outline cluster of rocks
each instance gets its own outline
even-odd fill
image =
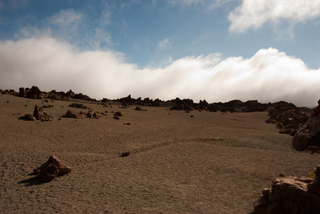
[[[20,117],[20,119],[31,121],[39,120],[42,121],[52,121],[53,118],[45,111],[44,112],[43,107],[40,107],[36,105],[35,106],[34,110],[33,115],[29,114],[27,114],[23,116]]]
[[[73,103],[69,105],[71,107],[83,109],[88,109],[88,107],[86,106],[83,105],[85,104]]]
[[[149,98],[148,97],[143,99],[140,97],[136,99],[132,98],[131,95],[126,96],[128,97],[124,97],[119,99],[113,100],[119,102],[123,105],[125,106],[128,105],[133,105],[150,106],[161,106],[161,103],[164,103],[164,101],[162,101],[159,99],[158,98],[154,100]],[[107,100],[105,97],[102,102]]]
[[[216,111],[227,112],[255,112],[266,111],[268,107],[272,106],[269,102],[269,104],[264,104],[260,103],[256,100],[252,100],[245,102],[243,102],[239,100],[232,100],[228,102],[222,103],[223,102],[213,103],[209,104],[206,100],[200,100],[199,103],[194,103],[193,100],[189,99],[185,99],[181,100],[177,97],[174,101],[175,105],[169,109],[174,110],[186,110],[188,111],[196,109],[197,110],[204,110],[212,112],[218,112]]]
[[[82,119],[84,115],[85,116],[92,119],[99,119],[101,115],[100,116],[100,112],[94,112],[91,110],[87,111],[89,112],[80,111],[80,113],[76,113],[70,110],[68,110],[66,114],[63,117],[69,118]]]
[[[34,99],[41,99],[46,98],[54,100],[69,100],[69,98],[79,99],[89,101],[98,101],[95,99],[93,99],[88,96],[81,93],[74,93],[71,89],[67,92],[58,92],[55,90],[48,92],[41,91],[37,86],[33,86],[30,88],[19,87],[19,93],[12,89],[3,91],[1,90],[3,94],[7,94]]]
[[[267,115],[271,117],[265,122],[269,123],[273,123],[278,125],[276,126],[280,129],[279,133],[289,134],[293,136],[294,136],[297,131],[300,127],[304,125],[309,118],[308,114],[305,112],[296,107],[294,104],[285,102],[284,101],[280,101],[273,104],[273,105],[269,110],[269,114]]]
[[[285,213],[304,213],[313,214],[320,213],[320,166],[317,166],[315,173],[316,177],[314,178],[316,179],[303,177],[286,175],[282,175],[274,180],[271,188],[266,188],[262,190],[263,196],[254,203],[254,214]]]
[[[305,109],[298,108],[293,104],[282,101],[274,103],[272,107],[269,110],[269,114],[270,118],[265,122],[277,124],[277,128],[280,129],[279,133],[289,134],[293,136],[293,140],[292,144],[294,148],[298,151],[309,151],[313,154],[314,153],[320,153],[320,99],[318,102],[318,106],[311,110],[311,113],[305,111],[309,109],[303,108]]]
[[[318,102],[318,106],[313,109],[312,109],[310,118],[307,121],[297,132],[293,139],[293,145],[295,149],[299,151],[308,150],[313,150],[310,152],[319,152],[320,148],[320,99]]]
[[[119,120],[121,119],[119,118],[123,116],[123,113],[121,112],[115,112],[114,115],[114,119]]]
[[[60,161],[56,156],[52,155],[53,156],[50,156],[48,161],[43,164],[39,167],[35,169],[34,169],[33,173],[36,175],[39,175],[39,178],[44,182],[49,182],[56,178],[57,176],[61,176],[67,174],[71,172],[71,168],[65,164]]]

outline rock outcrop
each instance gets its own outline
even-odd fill
[[[305,150],[306,149],[310,146],[316,146],[320,147],[320,99],[318,102],[318,106],[312,110],[311,115],[311,116],[304,126],[300,129],[294,137],[293,140],[293,145],[296,150],[301,151]]]
[[[63,116],[69,118],[82,119],[82,115],[78,113],[76,113],[70,110],[68,110],[66,114]]]
[[[303,177],[281,175],[283,176],[274,180],[271,188],[266,188],[262,190],[263,196],[254,203],[254,214],[268,214],[281,213],[300,214],[304,213],[313,214],[320,213],[320,171],[320,166],[317,166],[316,175],[315,179]]]
[[[89,110],[86,114],[88,118],[95,119],[99,119],[100,115],[99,113],[95,112],[94,112],[90,110],[90,112]]]
[[[39,178],[44,182],[49,182],[51,181],[58,176],[61,176],[71,172],[71,168],[65,164],[60,161],[56,156],[52,155],[53,156],[50,156],[48,161],[43,164],[38,168],[34,169],[34,171],[33,171],[35,175],[39,175]]]
[[[35,105],[35,107],[33,115],[37,120],[46,121],[52,121],[52,116],[48,115],[49,114],[45,111],[44,111],[42,107]]]
[[[32,99],[41,99],[43,98],[43,94],[40,89],[36,86],[32,86],[32,88],[30,89],[25,89],[26,97]]]
[[[272,108],[269,110],[269,114],[270,118],[265,122],[270,123],[276,123],[280,133],[294,135],[300,127],[304,125],[309,118],[307,114],[299,109],[294,104],[285,102],[284,101],[280,101],[273,104]]]

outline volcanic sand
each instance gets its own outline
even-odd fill
[[[124,109],[117,105],[107,106],[77,100],[48,102],[55,108],[44,109],[53,117],[53,121],[49,122],[19,120],[18,117],[28,113],[32,114],[35,105],[43,105],[41,100],[35,100],[0,94],[0,161],[1,167],[0,180],[0,209],[2,213],[175,213],[247,213],[252,211],[254,201],[260,197],[262,188],[271,187],[272,179],[282,173],[305,175],[313,170],[320,162],[319,155],[293,151],[291,144],[292,136],[279,134],[274,124],[266,124],[267,112],[221,114],[220,112],[193,111],[189,113],[182,111],[170,111],[165,107],[142,107],[145,111],[136,111],[134,105]],[[72,172],[47,183],[40,182],[38,177],[29,174],[37,167],[47,161],[50,155],[55,155],[63,162],[73,168]],[[68,109],[79,113],[81,109],[68,107],[73,102],[83,103],[97,112],[109,112],[98,119],[86,118],[82,119],[62,118]],[[122,111],[123,115],[120,120],[114,120],[111,112]],[[130,152],[128,157],[120,157],[123,152]],[[128,122],[132,125],[123,125]]]

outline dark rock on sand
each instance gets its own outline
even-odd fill
[[[37,119],[30,114],[26,114],[26,115],[19,117],[19,119],[24,120],[30,121],[34,121]]]
[[[87,109],[89,107],[82,105],[84,104],[75,103],[73,103],[69,105],[71,107],[83,109]]]
[[[46,121],[52,121],[52,116],[48,115],[48,113],[47,112],[43,110],[43,108],[36,105],[35,106],[33,115],[37,120]]]
[[[43,94],[37,86],[32,86],[32,88],[30,89],[26,89],[26,97],[32,99],[41,99],[43,98]]]
[[[269,114],[267,115],[271,117],[265,122],[270,123],[276,123],[278,128],[280,129],[279,133],[294,135],[300,127],[304,125],[309,118],[307,114],[303,111],[302,111],[293,104],[282,101],[273,104],[272,108],[269,109]]]
[[[39,177],[42,181],[47,182],[51,181],[58,176],[61,176],[71,172],[71,168],[65,164],[60,161],[56,156],[53,155],[48,158],[50,159],[38,168],[34,169],[34,174],[37,175],[39,174]]]
[[[81,114],[77,113],[72,112],[74,111],[68,110],[66,114],[65,113],[64,117],[71,118],[82,119],[82,118]]]
[[[305,150],[306,149],[310,146],[316,146],[320,147],[320,99],[318,102],[318,106],[312,110],[311,116],[304,126],[300,129],[294,137],[293,140],[293,145],[296,150],[301,151]]]

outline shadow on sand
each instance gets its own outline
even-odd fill
[[[18,182],[18,184],[25,184],[25,186],[31,186],[44,184],[46,182],[41,181],[39,177],[40,176],[34,176],[36,177],[32,177]],[[30,173],[29,175],[28,173],[28,176],[35,175],[34,173]]]

